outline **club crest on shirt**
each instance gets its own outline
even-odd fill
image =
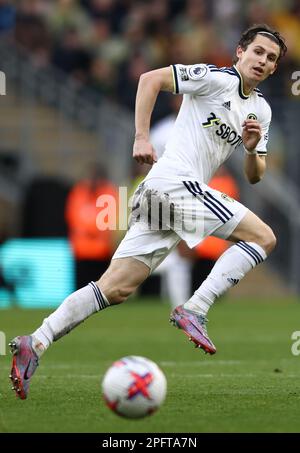
[[[253,113],[249,113],[247,116],[247,119],[257,120],[257,115]]]
[[[206,75],[208,70],[206,65],[202,64],[198,65],[194,65],[190,67],[188,71],[190,79],[194,80],[198,80],[202,78]]]

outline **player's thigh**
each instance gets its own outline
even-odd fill
[[[125,257],[123,258],[116,258],[111,261],[110,265],[107,270],[102,276],[99,281],[101,287],[105,291],[104,287],[109,287],[109,288],[121,286],[134,289],[138,287],[149,275],[150,271],[149,267],[141,261],[136,259],[132,257]]]

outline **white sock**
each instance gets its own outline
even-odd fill
[[[221,296],[225,292],[230,288],[235,285],[252,269],[257,265],[263,262],[267,256],[264,250],[257,243],[240,241],[232,246],[224,252],[216,262],[212,270],[206,279],[194,294],[184,305],[185,308],[195,311],[205,316],[217,297]]]
[[[32,335],[33,339],[33,347],[38,355],[41,356],[42,354],[52,343],[71,331],[75,327],[87,318],[94,313],[104,309],[109,306],[109,303],[105,296],[93,281],[86,286],[69,295],[56,310],[48,318],[44,319],[42,326],[37,329]]]

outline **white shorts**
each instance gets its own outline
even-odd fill
[[[113,259],[129,257],[133,257],[143,262],[153,271],[176,246],[180,240],[184,240],[190,248],[194,247],[206,237],[212,235],[220,238],[227,239],[249,210],[245,206],[225,194],[211,188],[197,180],[153,178],[145,180],[139,185],[134,195],[130,225],[126,235],[115,252]]]

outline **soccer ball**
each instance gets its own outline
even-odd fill
[[[136,356],[127,356],[113,363],[111,367],[105,373],[102,383],[102,390],[104,399],[108,407],[118,415],[128,418],[141,418],[151,414],[159,408],[165,399],[167,388],[167,382],[164,374],[157,364],[147,358]]]

